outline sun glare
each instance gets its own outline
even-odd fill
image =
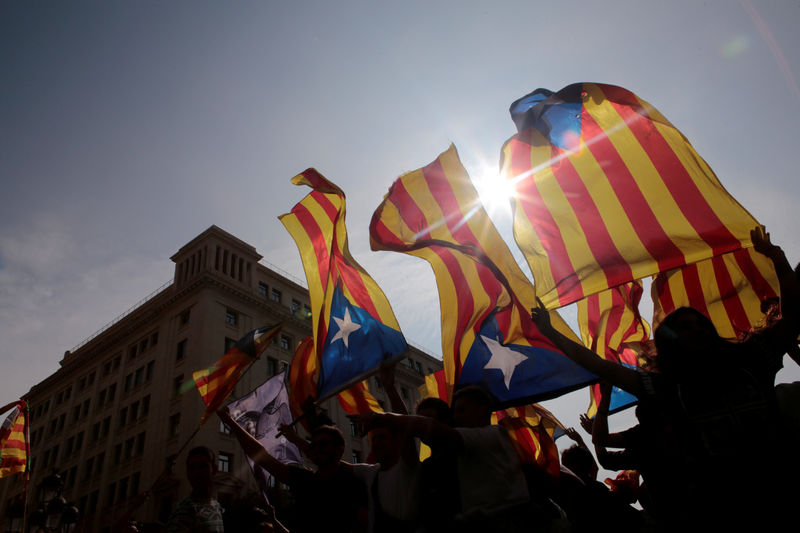
[[[495,172],[497,171],[486,170],[479,174],[475,181],[475,185],[485,209],[491,214],[497,211],[505,211],[510,212],[510,200],[514,193],[513,182],[504,179]]]

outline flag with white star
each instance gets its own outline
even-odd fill
[[[397,251],[423,258],[431,264],[436,279],[441,307],[442,351],[448,389],[466,384],[482,384],[498,399],[497,408],[528,403],[558,396],[597,380],[565,356],[551,341],[541,334],[530,319],[529,310],[536,305],[535,290],[523,273],[483,207],[477,192],[459,159],[456,148],[452,146],[429,165],[401,176],[392,185],[384,200],[373,215],[370,227],[371,249]],[[555,310],[550,312],[552,324],[566,335],[578,341]]]
[[[314,189],[288,213],[278,217],[294,239],[300,252],[308,284],[312,314],[314,349],[318,369],[317,392],[318,399],[329,397],[364,379],[384,361],[397,359],[406,351],[407,345],[387,298],[377,284],[355,260],[349,252],[345,222],[345,197],[344,192],[311,167],[291,181],[297,185],[306,185]]]

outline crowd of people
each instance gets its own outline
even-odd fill
[[[575,444],[562,452],[560,473],[554,477],[520,458],[504,426],[490,424],[494,401],[486,391],[473,385],[456,391],[450,404],[435,398],[424,398],[410,415],[394,389],[391,369],[382,369],[381,380],[390,395],[392,413],[366,413],[352,418],[369,435],[373,464],[353,464],[342,461],[345,445],[341,431],[331,424],[312,427],[307,441],[288,426],[280,429],[316,467],[280,463],[224,409],[218,412],[247,455],[292,491],[296,512],[285,527],[272,513],[265,515],[261,531],[404,533],[578,531],[671,531],[709,527],[730,529],[784,527],[791,523],[792,483],[797,477],[798,465],[793,452],[798,441],[795,389],[774,386],[785,353],[798,353],[800,285],[784,254],[759,227],[751,233],[755,250],[773,261],[780,282],[780,309],[765,326],[738,343],[721,338],[708,318],[692,308],[680,308],[666,317],[654,332],[656,354],[652,368],[635,370],[606,360],[555,330],[543,308],[532,310],[532,320],[568,357],[602,379],[603,394],[594,419],[581,416],[581,425],[592,437],[594,455],[574,428],[566,431]],[[208,488],[214,455],[201,447],[188,453],[187,470],[193,489],[192,495],[181,501],[170,520],[169,531],[223,531],[222,512]],[[637,397],[636,426],[615,434],[608,430],[608,411],[612,385]],[[599,481],[596,458],[604,469],[622,472],[609,486]],[[430,456],[420,461],[419,442],[430,447]]]

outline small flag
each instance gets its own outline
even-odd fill
[[[637,280],[591,295],[577,302],[577,311],[579,327],[584,345],[605,359],[617,362],[630,368],[638,368],[645,360],[639,356],[646,351],[649,344],[650,326],[640,315],[639,306],[643,291],[641,282]],[[634,404],[637,400],[634,396],[614,386],[611,393],[610,412],[616,412]],[[590,404],[586,414],[593,418],[601,398],[600,385],[595,383],[590,390]]]
[[[29,456],[29,436],[27,404],[24,400],[20,400],[13,408],[0,427],[0,478],[17,473],[26,473],[26,481],[28,477],[27,463]]]
[[[308,284],[312,314],[312,327],[317,376],[318,399],[325,399],[357,383],[376,369],[383,361],[397,359],[408,347],[388,301],[378,285],[356,261],[349,252],[345,222],[345,193],[311,167],[291,180],[295,185],[306,185],[314,189],[288,213],[278,217],[294,239],[300,252]]]
[[[249,332],[230,348],[214,366],[193,373],[193,378],[206,408],[201,418],[201,425],[206,421],[208,417],[219,409],[231,393],[236,383],[243,372],[260,354],[269,344],[281,329],[282,324],[263,327]]]
[[[298,448],[287,440],[285,436],[277,436],[279,426],[283,424],[291,424],[292,420],[285,383],[285,369],[266,381],[252,392],[228,404],[232,419],[260,442],[271,456],[284,463],[295,463],[302,464],[302,457]],[[267,495],[270,474],[248,457],[248,462],[265,500],[269,501]]]

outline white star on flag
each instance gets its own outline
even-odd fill
[[[503,373],[505,386],[509,389],[512,376],[516,367],[528,358],[526,356],[501,344],[494,339],[489,338],[485,336],[481,336],[486,345],[491,353],[491,357],[484,367],[484,369],[498,369]]]
[[[332,339],[331,342],[332,343],[340,339],[344,342],[346,348],[349,348],[348,343],[348,338],[351,333],[361,328],[361,325],[353,322],[349,312],[349,308],[346,308],[343,320],[336,317],[332,317],[338,326],[339,330]]]

